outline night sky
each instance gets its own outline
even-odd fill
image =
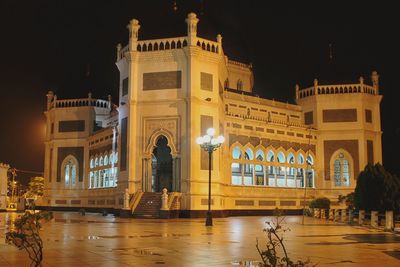
[[[176,0],[177,10],[173,9],[174,0],[146,1],[67,1],[32,1],[2,0],[0,4],[0,59],[1,116],[0,161],[22,170],[43,171],[44,141],[44,113],[46,106],[46,92],[51,89],[61,98],[85,98],[90,90],[95,98],[105,98],[110,93],[117,104],[118,88],[118,73],[115,63],[117,43],[128,44],[128,31],[126,27],[130,19],[135,18],[140,21],[139,39],[186,36],[186,25],[184,21],[190,11],[197,13],[200,19],[197,35],[214,40],[217,33],[222,33],[224,53],[231,59],[253,64],[255,80],[254,92],[261,96],[294,103],[294,90],[296,82],[302,87],[310,86],[316,77],[322,84],[334,81],[338,83],[357,82],[361,74],[369,84],[370,74],[375,69],[380,75],[380,92],[384,95],[381,108],[384,165],[388,170],[400,174],[399,140],[400,134],[399,112],[395,108],[398,93],[397,78],[398,51],[399,17],[395,7],[376,3],[372,5],[362,1],[352,6],[335,1],[320,1],[324,5],[286,2],[279,5],[271,5],[269,1],[244,1]],[[25,180],[33,174],[18,173],[18,178]],[[329,59],[329,44],[332,44],[333,60]]]

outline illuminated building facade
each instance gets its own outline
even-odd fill
[[[212,127],[227,140],[212,156],[212,211],[222,216],[226,215],[259,213],[277,208],[289,210],[302,210],[305,190],[307,200],[324,196],[329,198],[337,205],[337,198],[354,190],[357,176],[367,163],[382,162],[378,73],[372,72],[372,85],[365,84],[362,78],[354,84],[319,85],[317,79],[310,88],[295,88],[297,105],[257,97],[253,92],[252,66],[231,60],[224,54],[221,35],[216,35],[216,41],[207,40],[197,36],[198,17],[191,12],[187,18],[187,36],[152,40],[139,40],[139,22],[134,19],[129,22],[129,44],[123,48],[118,44],[116,64],[120,73],[119,105],[112,104],[111,99],[101,100],[92,98],[60,100],[51,92],[47,95],[47,136],[45,158],[45,195],[42,205],[60,208],[106,208],[136,213],[153,194],[160,199],[160,192],[165,187],[169,193],[168,209],[182,216],[199,216],[204,214],[208,203],[208,156],[195,141],[197,137],[205,134],[207,128]]]

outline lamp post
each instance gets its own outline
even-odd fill
[[[219,137],[214,137],[215,133],[215,131],[213,128],[209,128],[206,135],[199,137],[196,139],[196,143],[200,145],[201,148],[208,152],[209,164],[209,168],[208,197],[208,208],[206,220],[205,226],[213,226],[212,222],[211,203],[211,164],[212,154],[217,148],[221,146],[225,139],[222,135],[218,136]]]

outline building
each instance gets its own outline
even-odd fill
[[[129,44],[123,48],[118,44],[116,64],[120,73],[119,104],[114,106],[110,101],[91,98],[60,100],[50,91],[47,96],[47,136],[45,152],[45,193],[43,205],[58,209],[111,209],[141,215],[159,212],[160,191],[165,188],[169,191],[168,208],[171,214],[183,216],[203,216],[208,204],[208,156],[195,141],[197,137],[205,134],[207,128],[212,127],[227,140],[212,156],[212,209],[217,216],[241,214],[258,214],[277,208],[296,211],[303,209],[304,200],[324,196],[329,198],[337,205],[337,196],[353,192],[358,174],[368,162],[382,162],[380,116],[380,100],[377,72],[371,73],[372,85],[365,84],[363,78],[354,84],[319,85],[317,79],[310,88],[295,88],[297,105],[261,98],[252,94],[253,78],[251,66],[231,60],[224,54],[222,36],[217,34],[216,41],[200,38],[197,34],[198,17],[191,12],[186,19],[188,36],[151,40],[139,40],[139,22],[134,19],[129,22]]]

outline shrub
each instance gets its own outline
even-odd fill
[[[309,205],[310,208],[329,209],[330,209],[330,201],[329,199],[325,197],[320,197],[322,198],[317,198],[311,201]]]
[[[264,250],[261,249],[257,239],[256,247],[262,261],[262,267],[280,267],[287,266],[292,267],[296,267],[317,266],[312,264],[310,260],[304,261],[301,260],[293,261],[289,258],[287,249],[283,241],[283,233],[291,229],[281,227],[285,217],[281,217],[281,211],[277,209],[275,211],[275,220],[267,221],[265,222],[267,227],[263,230],[267,237],[265,245],[266,249]]]
[[[51,220],[53,216],[51,212],[43,211],[36,213],[27,211],[24,215],[20,216],[16,219],[14,223],[15,229],[7,233],[6,234],[6,243],[15,245],[20,250],[24,249],[27,253],[32,262],[30,266],[42,266],[43,254],[43,243],[41,238],[39,232],[42,227],[42,222]]]

